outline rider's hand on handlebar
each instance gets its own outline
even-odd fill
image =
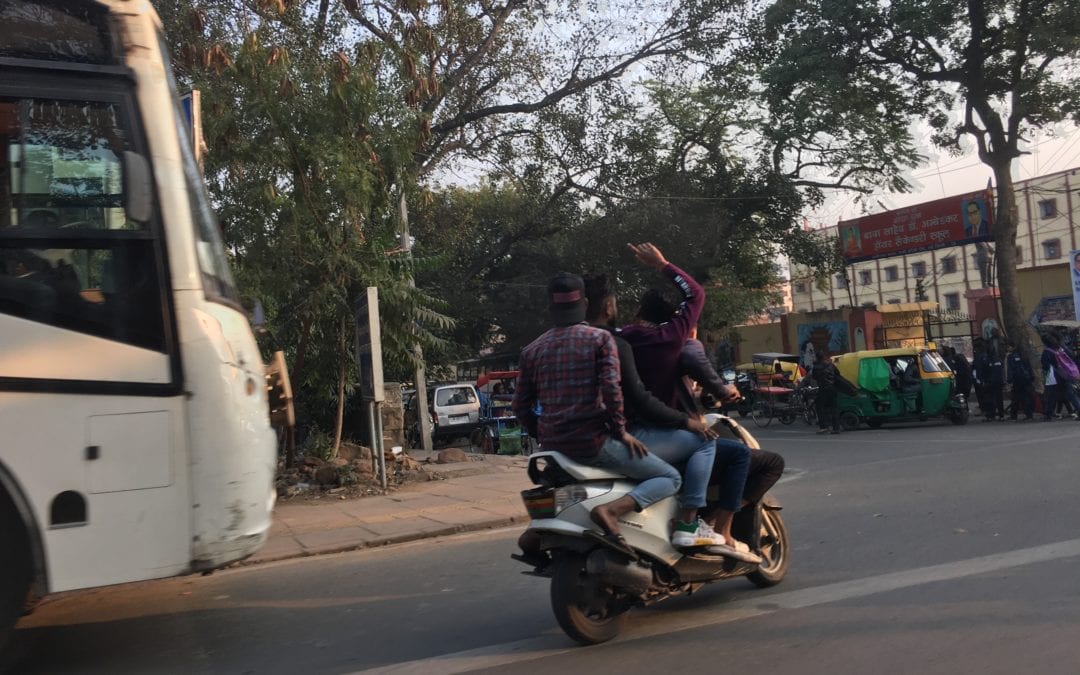
[[[624,430],[620,439],[620,440],[628,446],[632,457],[644,457],[649,454],[647,447],[640,441]]]
[[[717,438],[718,434],[710,427],[706,426],[704,422],[699,418],[691,416],[686,420],[686,429],[706,439],[712,439]]]
[[[736,386],[724,384],[723,389],[724,393],[720,400],[721,405],[736,403],[743,397]]]

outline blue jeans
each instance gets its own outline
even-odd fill
[[[685,509],[697,509],[706,506],[706,493],[715,457],[716,447],[713,440],[704,438],[687,430],[640,425],[633,427],[630,431],[633,436],[647,446],[651,454],[655,455],[669,464],[680,466],[684,465],[682,491],[679,496],[679,505]]]
[[[629,478],[640,481],[628,495],[636,502],[639,512],[652,504],[673,495],[678,491],[682,481],[678,471],[662,459],[651,452],[643,457],[637,457],[632,454],[628,446],[616,439],[608,438],[595,457],[580,461],[585,464],[619,473]]]

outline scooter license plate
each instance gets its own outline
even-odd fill
[[[553,489],[540,487],[522,491],[521,495],[527,511],[531,519],[536,519],[551,518],[555,516],[555,501]]]

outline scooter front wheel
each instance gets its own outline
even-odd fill
[[[551,600],[553,611],[560,626],[569,637],[582,644],[589,645],[605,642],[617,636],[625,623],[626,615],[625,608],[619,608],[613,589],[604,585],[586,572],[584,556],[576,553],[562,552],[553,563],[551,590]]]
[[[781,582],[786,575],[790,564],[790,552],[787,532],[780,510],[762,509],[761,518],[760,551],[763,561],[755,571],[746,575],[749,580],[761,589],[773,586]]]

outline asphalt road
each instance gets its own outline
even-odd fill
[[[1080,673],[1080,588],[1075,571],[1080,558],[1080,505],[1074,483],[1080,475],[1080,422],[1049,423],[923,424],[816,437],[799,424],[758,432],[764,446],[784,453],[790,472],[774,491],[783,503],[793,546],[793,566],[785,583],[765,591],[737,579],[633,613],[626,633],[614,643],[588,648],[575,647],[559,630],[550,611],[546,581],[518,574],[524,568],[508,558],[518,531],[480,533],[389,548],[224,571],[215,575],[117,587],[53,598],[22,622],[19,637],[25,644],[25,673],[343,673],[374,670],[425,674],[474,671],[548,673],[586,672],[653,673],[664,671],[807,673]]]

